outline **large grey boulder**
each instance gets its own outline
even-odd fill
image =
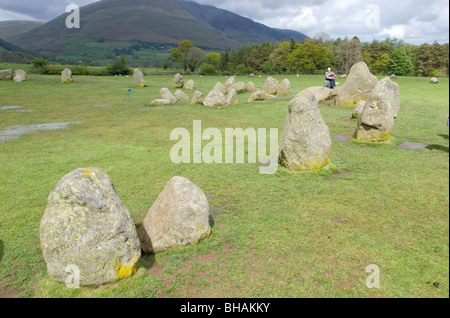
[[[134,85],[140,87],[145,87],[147,86],[145,82],[144,75],[142,71],[136,68],[137,69],[134,69],[133,77],[134,79]]]
[[[199,91],[196,91],[193,96],[191,103],[192,106],[200,104],[201,105],[203,105],[203,93]]]
[[[306,89],[300,93],[290,102],[288,114],[285,121],[281,138],[279,144],[279,157],[281,165],[293,171],[307,171],[321,168],[329,164],[331,155],[332,145],[329,129],[321,115],[318,104],[313,94]]]
[[[185,100],[189,100],[189,98],[183,91],[179,90],[178,90],[173,94],[175,98],[179,101]]]
[[[156,100],[152,100],[151,104],[154,105],[170,105],[172,104],[170,100],[164,99],[154,99]]]
[[[204,106],[209,108],[218,107],[224,106],[226,103],[226,98],[224,94],[221,91],[214,89],[204,98],[203,103]]]
[[[389,77],[387,77],[380,81],[370,95],[360,116],[354,136],[354,138],[361,141],[376,142],[380,142],[387,141],[390,137],[394,127],[395,117],[397,116],[400,106],[400,96],[398,84],[391,81]]]
[[[12,80],[13,78],[13,73],[12,69],[8,69],[4,70],[0,70],[0,79],[3,80]]]
[[[230,88],[227,96],[226,99],[225,105],[228,106],[232,106],[238,104],[238,96],[236,91],[232,88]]]
[[[14,74],[14,78],[13,78],[15,82],[22,82],[28,80],[28,76],[26,72],[20,69],[18,70],[16,70]]]
[[[248,102],[260,101],[277,99],[277,97],[273,95],[271,95],[263,91],[254,91],[256,92],[252,93],[248,100]]]
[[[245,91],[250,93],[254,93],[256,91],[255,84],[251,81],[247,83],[245,87]]]
[[[269,76],[263,85],[261,90],[271,95],[273,95],[277,94],[279,82],[274,78],[270,76]]]
[[[335,91],[336,90],[325,87],[314,86],[316,87],[313,87],[307,88],[315,97],[317,102],[325,101],[330,100],[335,96]]]
[[[174,78],[174,88],[183,88],[184,86],[184,81],[183,76],[179,73],[177,73]]]
[[[232,76],[230,77],[226,80],[226,81],[224,85],[227,89],[231,87],[230,86],[234,85],[236,83],[235,78],[236,77]]]
[[[48,204],[40,225],[40,241],[44,259],[46,263],[50,278],[56,281],[65,282],[69,274],[66,270],[69,266],[77,265],[80,275],[80,286],[97,286],[108,283],[112,283],[129,276],[135,272],[141,253],[141,249],[133,219],[115,191],[110,178],[102,170],[95,168],[76,169],[64,177],[50,194],[48,198]]]
[[[68,68],[66,68],[62,71],[61,76],[61,82],[64,83],[69,83],[73,82],[72,73],[72,71]]]
[[[228,92],[230,89],[234,89],[237,93],[245,92],[246,90],[246,85],[245,83],[241,81],[242,82],[237,82],[230,86],[229,85]]]
[[[171,104],[173,104],[177,102],[177,98],[172,94],[168,88],[161,88],[159,92],[163,100],[164,99],[169,100]]]
[[[191,79],[187,81],[185,85],[185,89],[190,90],[194,90],[196,87],[195,82]]]
[[[288,79],[285,79],[278,85],[277,89],[277,93],[275,94],[282,96],[287,96],[291,95],[291,84],[289,80]]]
[[[335,104],[338,106],[353,107],[357,106],[355,105],[362,100],[367,101],[369,95],[378,83],[377,77],[371,74],[365,62],[360,62],[353,65],[346,81],[342,87],[336,88],[336,93]]]
[[[143,251],[147,253],[156,253],[165,251],[171,249],[197,244],[204,239],[210,236],[211,232],[211,228],[209,222],[210,217],[208,200],[202,190],[188,179],[181,177],[174,177],[168,183],[164,189],[160,194],[150,209],[143,222],[143,226],[139,230],[139,237]]]
[[[227,87],[220,82],[216,82],[218,83],[214,86],[213,90],[215,90],[219,91],[223,94],[226,94],[228,90]]]

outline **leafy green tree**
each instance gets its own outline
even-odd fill
[[[107,70],[110,75],[128,75],[131,73],[131,69],[129,68],[127,64],[126,57],[122,54],[117,60],[107,67]]]
[[[434,72],[435,62],[435,58],[433,55],[432,49],[431,45],[430,45],[426,43],[420,46],[419,49],[416,61],[416,65],[415,66],[417,75],[422,76],[428,76],[433,70]]]
[[[277,73],[285,73],[289,68],[288,58],[290,53],[292,53],[291,49],[291,45],[292,43],[284,41],[281,41],[273,51],[270,56],[269,59],[271,62],[273,71]]]
[[[297,72],[306,73],[310,73],[319,68],[324,68],[330,64],[332,56],[332,52],[323,44],[312,41],[305,41],[300,44],[297,47],[288,57],[288,62],[291,70]]]
[[[199,74],[202,75],[215,75],[217,74],[217,70],[215,66],[211,64],[207,63],[203,63],[200,69]]]
[[[406,54],[404,49],[396,49],[393,54],[392,58],[389,61],[387,67],[388,71],[397,75],[406,76],[411,75],[413,72],[413,67],[412,63]]]
[[[335,63],[337,67],[339,72],[346,74],[348,74],[350,70],[353,65],[364,60],[362,53],[362,49],[361,44],[358,38],[354,37],[353,39],[349,41],[348,38],[342,40],[336,45],[335,50]]]
[[[217,69],[220,67],[221,58],[221,54],[216,52],[210,52],[205,55],[204,62],[205,63],[212,65]]]
[[[189,66],[189,59],[188,61],[189,52],[194,46],[194,41],[184,40],[179,43],[177,47],[170,50],[171,54],[171,56],[174,60],[177,63],[184,68],[186,72]]]
[[[219,69],[223,71],[227,71],[229,66],[230,56],[229,52],[228,50],[221,54],[221,58],[219,64]]]
[[[32,64],[32,71],[41,74],[47,74],[49,70],[49,62],[45,59],[41,57],[35,59],[31,62]]]
[[[205,54],[205,52],[199,48],[195,47],[192,47],[189,51],[187,55],[187,59],[186,62],[191,72],[195,72],[195,71],[203,62]]]

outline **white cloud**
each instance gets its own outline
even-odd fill
[[[211,5],[228,10],[275,28],[292,29],[310,35],[325,32],[333,38],[358,36],[362,41],[383,40],[388,36],[402,38],[408,43],[419,44],[436,40],[442,43],[449,41],[449,0],[373,0],[369,1],[359,0],[218,0],[193,0],[198,3]],[[49,20],[63,14],[67,5],[73,2],[81,6],[92,3],[99,0],[0,0],[0,21],[14,19],[26,19]],[[378,7],[380,12],[379,28],[368,27],[368,19],[371,12],[366,10],[370,4]]]

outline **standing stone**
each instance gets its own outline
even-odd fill
[[[291,94],[291,85],[289,80],[287,79],[285,79],[278,85],[277,90],[277,95],[286,96],[292,95]]]
[[[228,88],[236,83],[235,78],[236,77],[232,76],[228,78],[225,83],[224,85],[228,90]]]
[[[387,77],[380,81],[370,95],[362,112],[358,122],[357,128],[354,135],[355,139],[362,141],[375,142],[381,142],[386,141],[390,138],[394,125],[395,118],[400,106],[400,97],[398,84],[394,83]]]
[[[228,88],[228,90],[233,89],[238,93],[246,91],[246,84],[243,82],[237,82],[235,83]]]
[[[228,90],[221,82],[216,82],[218,83],[214,86],[213,90],[217,90],[221,92],[222,94],[226,94]]]
[[[14,81],[16,82],[20,82],[28,80],[28,76],[26,72],[20,69],[18,70],[16,70],[14,74]]]
[[[224,106],[226,103],[226,99],[225,95],[221,92],[217,90],[212,90],[204,99],[203,104],[204,106],[209,108],[218,107]]]
[[[182,75],[178,73],[177,73],[174,78],[174,88],[183,88],[184,86],[184,80]]]
[[[171,104],[173,104],[177,102],[177,98],[172,94],[168,88],[161,88],[159,92],[163,100],[164,99],[169,100]]]
[[[363,111],[366,104],[366,101],[362,101],[358,102],[352,115],[352,119],[359,119]]]
[[[200,91],[196,91],[194,94],[193,98],[191,102],[191,104],[192,106],[200,104],[201,105],[203,105],[203,95]]]
[[[143,225],[139,230],[139,237],[143,251],[147,253],[155,253],[162,252],[167,250],[196,244],[210,236],[211,232],[208,200],[202,190],[188,179],[180,177],[174,177],[168,183],[150,209],[144,220]]]
[[[80,271],[80,286],[98,286],[108,283],[112,283],[132,275],[136,270],[138,261],[141,255],[141,249],[133,219],[115,191],[110,179],[102,170],[95,168],[86,169],[78,169],[65,176],[50,194],[48,198],[48,204],[40,224],[40,241],[44,259],[51,279],[60,282],[65,282],[71,272],[66,272],[67,266],[76,265]]]
[[[61,74],[61,82],[64,83],[69,83],[73,82],[72,73],[72,71],[68,68],[67,68],[63,70]]]
[[[142,88],[147,86],[145,82],[144,76],[143,72],[136,68],[135,70],[134,68],[134,72],[133,76],[134,80],[134,85]]]
[[[179,101],[184,100],[189,100],[189,98],[183,91],[179,90],[178,90],[174,93],[174,97]]]
[[[185,89],[190,90],[194,90],[196,87],[195,82],[192,80],[188,80],[185,85]]]
[[[255,84],[251,81],[247,83],[245,87],[245,91],[250,93],[254,93],[256,91]]]
[[[261,90],[271,95],[273,95],[277,94],[278,87],[279,83],[276,79],[270,76],[269,76],[266,81],[263,85]]]
[[[238,104],[238,99],[237,92],[232,88],[230,88],[230,89],[227,96],[225,104],[227,106],[232,106]]]
[[[279,156],[281,165],[291,170],[298,171],[307,171],[321,168],[329,164],[331,155],[332,145],[329,129],[321,115],[318,104],[313,94],[306,89],[300,93],[290,102],[288,114],[285,121],[282,135],[280,139],[279,148]]]
[[[378,83],[377,77],[371,74],[365,62],[361,62],[356,64],[352,67],[349,75],[346,81],[342,87],[336,88],[336,92],[337,96],[335,101],[337,106],[355,107],[357,103],[362,100],[367,101],[369,95]]]
[[[260,101],[277,99],[277,97],[273,95],[271,95],[263,91],[257,91],[253,93],[252,93],[248,100],[248,102]]]
[[[12,69],[9,69],[5,70],[0,70],[0,79],[5,80],[12,80],[13,78],[13,73]]]

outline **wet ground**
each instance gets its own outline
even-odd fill
[[[412,150],[419,149],[423,149],[428,148],[429,145],[423,143],[419,143],[407,141],[406,141],[402,143],[397,147],[401,150],[414,149]]]
[[[18,138],[25,134],[32,133],[38,131],[44,131],[59,130],[66,129],[72,124],[80,124],[80,122],[62,122],[58,123],[51,123],[32,125],[20,125],[9,127],[1,131],[0,132],[0,142]]]

